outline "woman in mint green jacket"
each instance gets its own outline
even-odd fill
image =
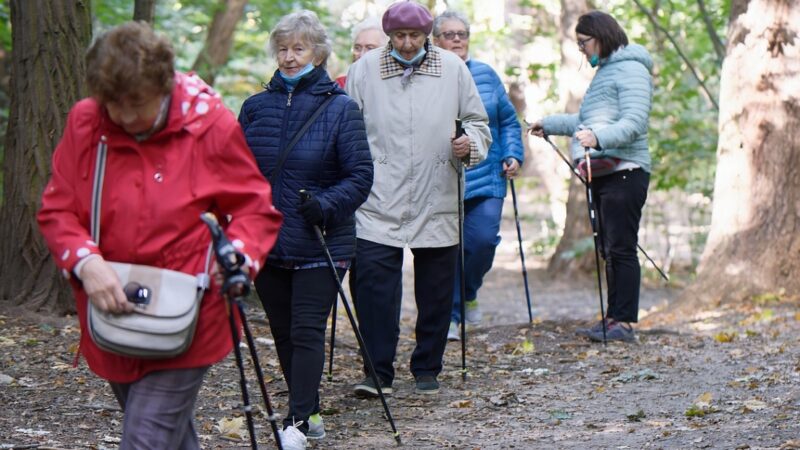
[[[594,164],[603,167],[602,171],[594,170],[592,186],[602,228],[602,252],[605,260],[608,291],[608,310],[605,318],[608,340],[630,341],[635,339],[631,322],[638,322],[638,311],[641,271],[637,254],[637,238],[641,214],[647,195],[651,162],[648,146],[648,124],[652,98],[651,57],[641,45],[629,44],[627,36],[614,18],[600,11],[593,11],[580,17],[576,29],[578,46],[591,66],[597,70],[577,114],[564,114],[549,116],[533,124],[530,131],[536,136],[555,135],[572,136],[571,156],[576,166],[585,171],[584,155],[587,148]],[[578,331],[596,342],[603,340],[602,321],[591,328]]]

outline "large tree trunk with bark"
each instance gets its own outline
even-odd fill
[[[83,56],[91,37],[91,17],[89,1],[11,0],[10,7],[12,30],[11,76],[9,122],[5,145],[4,177],[4,201],[1,212],[0,236],[0,299],[35,310],[58,312],[74,309],[69,290],[52,261],[38,229],[35,218],[43,188],[49,177],[51,155],[61,135],[69,108],[85,93]]]
[[[227,62],[233,41],[233,34],[247,4],[247,0],[220,0],[210,26],[205,44],[194,63],[192,69],[204,80],[212,86],[220,68]]]
[[[144,21],[152,25],[155,19],[155,11],[157,0],[135,0],[133,20],[140,21]]]
[[[728,34],[727,52],[721,71],[718,158],[714,192],[711,229],[699,267],[697,280],[684,294],[678,306],[692,310],[701,303],[714,305],[723,302],[746,300],[755,295],[770,293],[789,296],[800,295],[800,170],[800,88],[800,4],[795,0],[734,0]]]
[[[570,175],[565,224],[562,236],[553,255],[549,261],[547,270],[550,275],[558,277],[571,277],[588,274],[595,267],[594,255],[590,247],[581,244],[590,242],[592,234],[588,217],[585,189],[578,179]],[[592,70],[586,70],[587,65],[578,49],[574,29],[580,16],[588,11],[586,0],[561,0],[560,34],[562,62],[560,76],[562,89],[561,96],[566,99],[565,111],[571,113],[577,112],[588,84],[593,74]],[[568,140],[560,140],[562,152],[569,159]],[[583,65],[584,71],[580,70]]]

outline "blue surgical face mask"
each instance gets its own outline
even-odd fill
[[[280,76],[282,77],[287,84],[296,85],[299,80],[306,75],[312,71],[315,67],[311,62],[293,76],[289,76],[283,73],[284,72],[279,72]]]
[[[397,49],[393,49],[389,54],[402,64],[408,66],[412,66],[418,63],[425,56],[426,52],[425,48],[421,48],[418,52],[412,59],[408,60],[404,58],[398,53]]]
[[[599,55],[595,54],[593,54],[590,58],[589,62],[591,66],[591,67],[595,67],[599,64],[600,60]]]

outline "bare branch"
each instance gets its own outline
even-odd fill
[[[698,82],[701,88],[706,94],[708,99],[716,110],[719,111],[719,106],[717,101],[707,87],[703,79],[689,59],[683,52],[678,44],[672,36],[656,19],[649,10],[648,10],[641,4],[639,0],[633,0],[634,2],[647,17],[653,25],[655,27],[664,34],[671,43],[680,57],[688,67],[694,77]]]
[[[720,65],[725,55],[726,49],[714,27],[710,17],[706,9],[704,0],[697,0],[698,6],[709,36],[713,44]]]

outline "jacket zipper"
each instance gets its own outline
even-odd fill
[[[292,92],[289,92],[286,106],[289,107],[291,106],[292,96]]]

